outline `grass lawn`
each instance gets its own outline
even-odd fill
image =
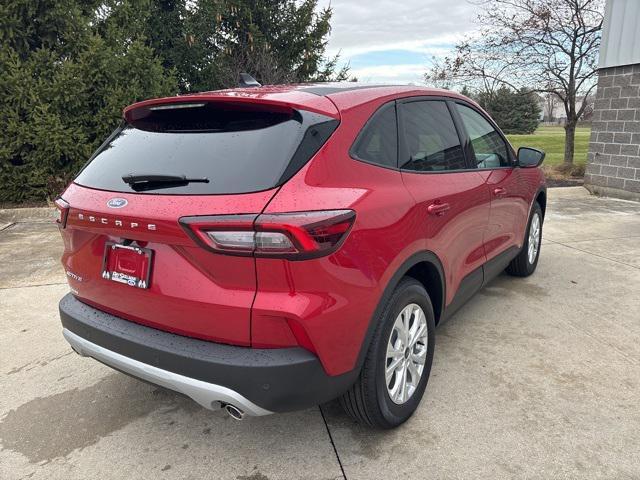
[[[541,126],[532,135],[506,135],[516,150],[521,146],[528,146],[540,149],[546,152],[546,156],[544,162],[544,166],[554,166],[563,163],[565,139],[565,132],[563,126]],[[574,163],[578,165],[585,165],[590,135],[590,127],[582,127],[576,129],[575,142]]]

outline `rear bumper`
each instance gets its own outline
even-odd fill
[[[339,376],[328,376],[315,355],[303,348],[256,349],[226,345],[181,336],[140,325],[90,307],[69,294],[60,301],[59,308],[65,338],[77,352],[84,356],[89,356],[109,366],[138,378],[185,394],[204,407],[211,409],[219,408],[221,403],[230,403],[252,416],[303,409],[331,400],[346,391],[359,373],[355,370]]]

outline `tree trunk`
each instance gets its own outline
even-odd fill
[[[566,165],[573,165],[574,154],[575,146],[575,141],[576,121],[568,121],[565,125],[565,140],[564,163]]]

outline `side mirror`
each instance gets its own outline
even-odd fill
[[[545,152],[534,148],[528,147],[519,147],[517,154],[518,164],[520,167],[527,168],[536,167],[540,165],[543,161],[545,157]]]

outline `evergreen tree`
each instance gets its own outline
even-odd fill
[[[166,72],[142,38],[126,36],[126,28],[105,27],[106,19],[119,14],[116,2],[107,9],[85,1],[12,0],[4,3],[0,12],[2,37],[0,52],[0,121],[4,128],[0,141],[0,202],[15,202],[50,198],[61,191],[66,184],[120,120],[122,108],[136,100],[175,93],[176,86],[171,72]],[[132,5],[120,2],[124,9]]]
[[[258,67],[254,72],[258,80],[265,83],[300,82],[318,79],[329,80],[333,75],[337,59],[325,59],[324,54],[328,37],[332,12],[330,7],[317,11],[317,0],[276,0],[257,2],[253,0],[229,0],[218,2],[220,6],[219,21],[217,25],[223,48],[223,58],[220,82],[227,85],[237,79],[237,75],[243,67]],[[345,77],[344,69],[338,76]]]
[[[517,125],[517,131],[512,133],[532,134],[537,129],[540,122],[541,114],[541,110],[537,94],[527,89],[521,89],[517,94],[519,101],[516,106],[518,113],[518,117],[519,121]]]
[[[220,65],[220,57],[222,50],[217,24],[220,17],[221,7],[217,1],[157,0],[151,2],[151,6],[145,20],[144,33],[148,43],[161,60],[164,68],[175,70],[181,92],[212,90],[221,87],[215,83],[216,72]]]
[[[186,0],[162,0],[154,2],[144,31],[149,44],[160,57],[165,68],[176,68],[181,92],[212,90],[236,86],[240,72],[248,72],[263,84],[312,81],[343,80],[347,78],[348,68],[337,69],[338,57],[326,58],[324,54],[330,29],[331,8],[318,10],[317,0],[262,0],[203,0],[190,2]]]
[[[492,92],[481,92],[475,96],[475,100],[486,110],[500,127],[505,134],[532,134],[538,126],[540,119],[540,108],[535,94],[525,89],[516,92],[509,88],[503,86]]]
[[[469,89],[467,85],[464,85],[461,91],[459,92],[463,95],[469,98],[473,98],[473,94],[471,90]]]
[[[0,140],[0,203],[50,199],[60,192],[91,154],[120,121],[122,109],[130,103],[147,98],[235,86],[240,72],[247,71],[264,83],[344,79],[349,68],[337,69],[337,57],[326,59],[324,53],[330,28],[331,8],[317,10],[317,0],[84,0],[5,0],[0,6],[0,121],[4,128]]]

